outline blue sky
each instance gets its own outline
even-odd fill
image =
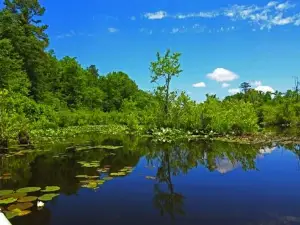
[[[131,78],[135,80],[140,87],[146,90],[151,89],[149,66],[151,60],[155,60],[156,51],[164,51],[168,48],[182,53],[182,67],[184,71],[179,78],[174,79],[172,88],[187,91],[194,100],[203,100],[206,93],[215,93],[221,97],[234,93],[241,82],[250,81],[261,90],[267,90],[271,88],[282,91],[293,88],[293,76],[300,76],[300,0],[280,1],[250,0],[212,0],[208,1],[192,0],[87,0],[83,1],[65,0],[40,0],[47,10],[42,22],[49,25],[48,33],[51,39],[50,47],[55,50],[56,55],[60,58],[66,55],[75,56],[85,66],[96,64],[102,74],[112,71],[121,70],[129,74]]]

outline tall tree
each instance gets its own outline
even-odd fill
[[[46,33],[47,25],[41,25],[40,17],[44,15],[45,9],[40,5],[38,0],[5,0],[3,13],[4,17],[0,26],[0,38],[5,38],[10,39],[15,51],[20,55],[24,63],[23,68],[27,73],[32,84],[31,93],[38,100],[39,95],[43,90],[44,74],[46,71],[44,65],[47,59],[47,54],[45,53],[45,49],[48,45],[48,37]]]
[[[150,69],[152,73],[151,80],[152,83],[157,83],[160,78],[161,78],[165,81],[164,82],[163,86],[159,86],[158,88],[164,92],[164,110],[166,115],[167,115],[169,111],[169,107],[170,101],[169,103],[170,91],[170,85],[171,81],[174,76],[178,77],[182,71],[181,66],[179,61],[181,54],[176,52],[172,54],[169,48],[164,55],[162,57],[161,55],[158,51],[157,56],[157,61],[151,62]]]
[[[240,88],[244,91],[242,92],[246,93],[251,89],[251,85],[247,82],[243,82],[240,86]]]

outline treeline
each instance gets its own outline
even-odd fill
[[[18,133],[34,129],[43,129],[73,126],[94,125],[121,124],[128,126],[132,131],[141,128],[149,132],[154,129],[165,127],[187,130],[197,134],[211,132],[222,134],[239,134],[256,132],[263,125],[299,124],[300,104],[299,89],[288,91],[284,94],[278,92],[274,93],[264,93],[256,91],[247,86],[247,91],[220,100],[216,96],[208,95],[206,101],[199,104],[194,101],[185,93],[178,93],[170,89],[171,80],[182,72],[180,65],[180,54],[167,51],[165,55],[157,54],[157,60],[151,63],[152,82],[165,81],[151,93],[140,90],[135,82],[126,74],[122,72],[113,72],[102,76],[94,64],[84,69],[75,58],[67,57],[57,59],[53,50],[48,50],[49,39],[46,33],[47,26],[42,23],[41,19],[45,11],[37,0],[5,0],[3,8],[0,13],[0,138],[5,144],[10,137],[15,137]]]

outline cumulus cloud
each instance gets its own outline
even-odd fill
[[[255,88],[255,90],[260,91],[265,93],[269,92],[274,93],[275,91],[272,87],[268,86],[259,86]]]
[[[112,28],[108,28],[108,32],[113,33],[115,33],[119,31],[117,28],[116,28],[110,27]]]
[[[229,70],[222,68],[217,68],[211,73],[207,74],[207,77],[218,82],[226,82],[235,80],[239,78],[239,76],[233,72]]]
[[[230,86],[230,84],[226,83],[222,83],[222,88],[226,88]]]
[[[193,87],[197,88],[201,88],[206,87],[206,84],[203,82],[198,82],[200,83],[193,84]]]
[[[228,92],[233,95],[241,92],[242,91],[238,88],[234,88],[236,89],[229,89]]]
[[[150,20],[158,20],[163,19],[168,16],[167,12],[163,11],[156,11],[158,12],[150,13],[146,13],[145,12],[144,17]]]

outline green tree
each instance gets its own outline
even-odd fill
[[[182,71],[181,66],[179,61],[181,54],[176,52],[172,54],[170,50],[168,49],[163,57],[158,51],[157,56],[157,61],[151,62],[150,69],[152,73],[151,80],[152,83],[157,83],[160,78],[161,78],[165,81],[164,82],[163,86],[159,86],[163,92],[164,98],[164,111],[167,116],[169,111],[170,98],[169,100],[170,94],[170,85],[171,81],[174,76],[178,77]]]
[[[240,88],[244,91],[242,92],[246,93],[250,90],[251,86],[248,82],[243,82],[240,86]]]
[[[22,65],[23,63],[17,53],[15,53],[12,45],[9,39],[1,39],[0,42],[0,50],[1,48],[0,55],[0,89],[6,89],[10,92],[16,92],[20,93],[27,96],[30,85],[27,75],[22,69]]]
[[[45,9],[39,4],[38,0],[4,0],[4,8],[1,17],[2,17],[0,25],[0,39],[5,38],[10,39],[16,53],[20,55],[24,63],[22,68],[26,71],[31,83],[31,92],[36,99],[38,99],[40,92],[43,92],[43,86],[45,69],[44,64],[47,58],[46,54],[44,50],[48,45],[48,37],[46,33],[47,25],[41,25],[40,17],[44,15]]]
[[[101,76],[99,82],[99,86],[101,90],[105,93],[105,97],[103,101],[103,110],[106,111],[120,110],[125,99],[129,99],[137,95],[138,93],[138,87],[135,82],[130,79],[128,75],[122,72],[113,72],[105,76]]]

